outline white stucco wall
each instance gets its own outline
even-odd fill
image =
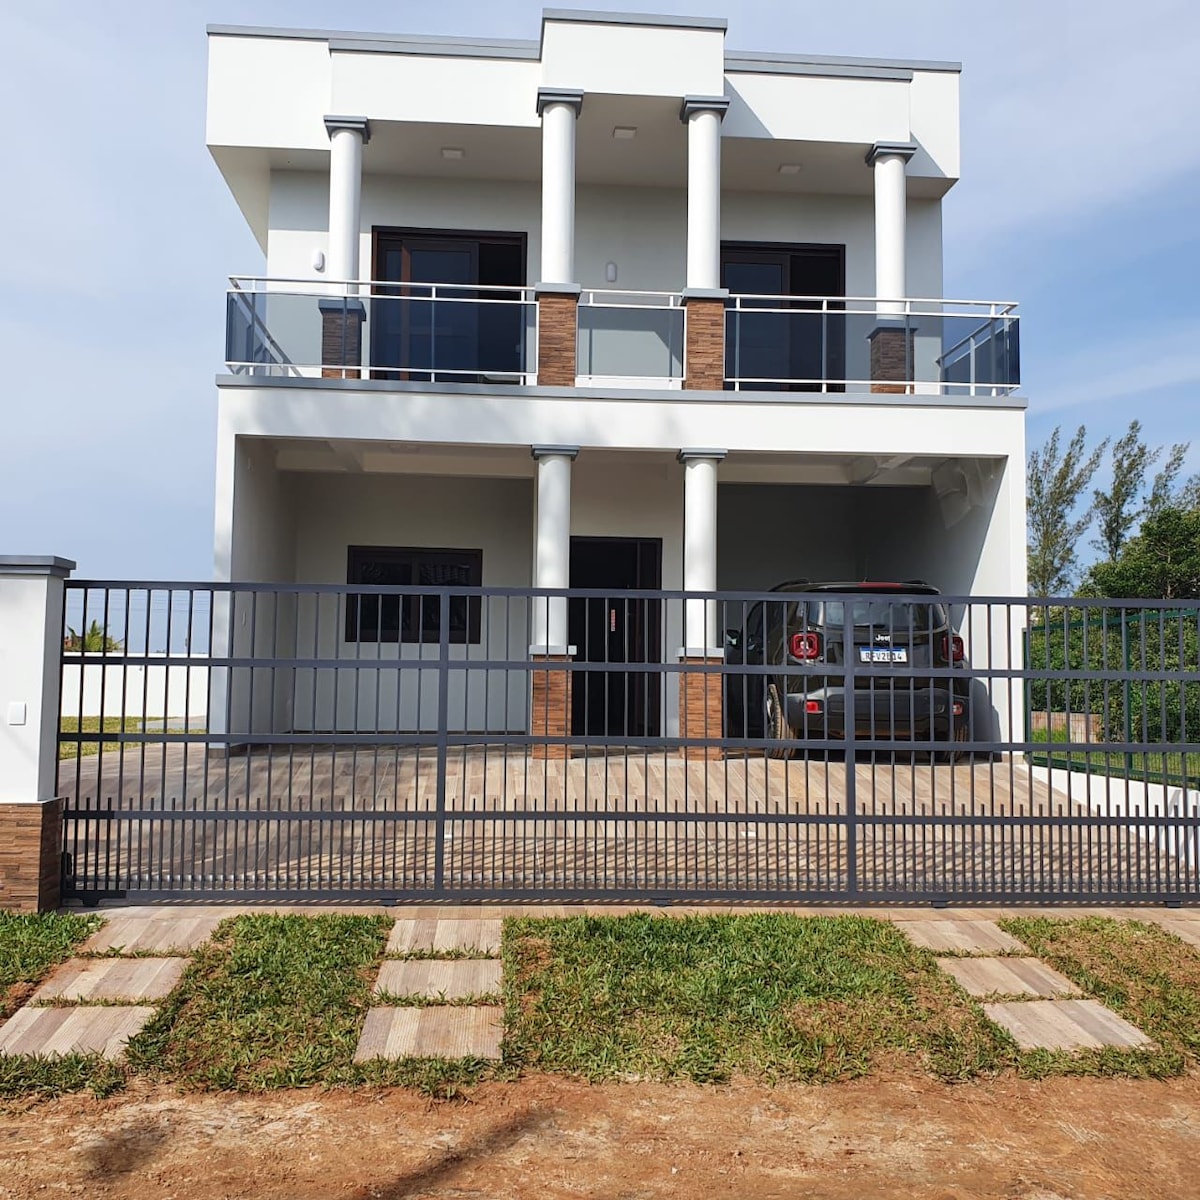
[[[580,186],[577,193],[576,254],[578,282],[586,288],[674,291],[684,286],[686,261],[686,193],[683,189]],[[372,227],[383,226],[524,233],[527,237],[527,282],[537,282],[540,259],[540,189],[537,183],[488,182],[486,188],[467,182],[368,175],[364,180],[360,258],[366,276],[372,262]],[[730,241],[831,244],[846,246],[846,295],[874,295],[874,208],[871,196],[730,192],[722,198],[722,239]],[[321,281],[312,264],[314,251],[327,250],[328,180],[316,172],[276,171],[272,175],[267,275]],[[908,219],[909,293],[922,298],[942,295],[941,208],[939,201],[910,198]],[[617,283],[606,283],[605,268],[610,261],[618,265]]]
[[[482,549],[483,585],[529,587],[532,574],[533,481],[422,476],[311,475],[297,477],[296,579],[306,583],[347,583],[347,547],[352,545]],[[293,727],[299,730],[365,729],[436,730],[438,704],[437,645],[359,644],[345,641],[344,612],[333,597],[319,602],[305,596],[297,614],[300,654],[354,659],[356,668],[339,671],[296,670]],[[448,700],[451,729],[500,732],[525,729],[527,677],[524,672],[454,671]],[[528,601],[495,597],[484,608],[480,644],[450,647],[451,660],[524,660],[530,639]],[[432,669],[376,672],[368,669],[372,658],[427,662]]]
[[[695,29],[589,21],[545,20],[542,39],[542,73],[544,85],[577,88],[600,93],[676,97],[719,94],[723,83],[724,55],[724,31],[719,29]]]

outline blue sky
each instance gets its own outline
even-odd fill
[[[217,22],[535,38],[542,6],[525,0],[443,0],[439,3],[289,0],[106,0],[41,0],[6,12],[6,58],[0,81],[8,132],[0,220],[11,235],[0,257],[0,341],[7,362],[6,433],[2,449],[7,501],[0,510],[0,552],[69,555],[88,578],[205,579],[210,577],[216,374],[223,345],[223,291],[227,274],[257,272],[262,259],[204,146],[205,23]],[[833,5],[807,0],[622,0],[624,10],[728,16],[730,48],[962,60],[963,179],[945,201],[947,296],[1021,301],[1030,446],[1040,443],[1055,425],[1087,424],[1094,437],[1118,435],[1136,414],[1152,442],[1193,441],[1187,469],[1200,471],[1200,140],[1195,136],[1200,112],[1200,4],[1184,0],[1011,0],[1000,6],[956,0],[845,0]]]

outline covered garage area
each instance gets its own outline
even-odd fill
[[[1006,458],[980,458],[765,455],[731,455],[722,465],[718,498],[718,587],[722,590],[763,590],[785,581],[923,580],[952,595],[1012,595],[1024,591],[1022,508],[1013,505]]]

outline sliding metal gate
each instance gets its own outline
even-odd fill
[[[62,668],[59,787],[66,804],[64,891],[88,903],[108,897],[270,899],[679,899],[872,902],[1065,901],[1190,902],[1196,899],[1200,740],[1199,605],[1163,612],[1151,603],[931,597],[927,595],[554,591],[463,587],[435,576],[427,587],[69,582]],[[678,659],[689,620],[724,642],[724,654]],[[567,630],[573,645],[536,656],[554,628]]]

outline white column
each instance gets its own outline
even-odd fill
[[[906,164],[915,152],[915,145],[900,143],[877,143],[867,155],[867,162],[874,171],[876,276],[875,295],[881,299],[880,312],[884,314],[904,315],[904,305],[899,302],[907,296],[906,257],[906,211],[907,207]]]
[[[688,127],[687,256],[686,285],[688,289],[713,290],[720,287],[721,140],[721,123],[730,101],[724,97],[686,97],[683,103],[681,118]]]
[[[578,452],[578,447],[554,446],[534,446],[532,452],[537,462],[537,487],[534,586],[538,588],[568,588],[569,582],[572,463]],[[534,600],[533,639],[530,649],[532,653],[564,655],[572,652],[567,643],[567,603],[565,597],[542,597]]]
[[[578,90],[542,88],[538,91],[537,109],[542,121],[542,201],[540,282],[559,285],[575,283],[574,245],[575,226],[576,154],[576,122],[582,106],[583,92]]]
[[[60,687],[60,663],[63,633],[64,582],[76,563],[56,557],[0,556],[0,803],[41,803],[55,798]],[[84,670],[77,669],[82,689]]]
[[[365,117],[325,116],[325,123],[330,139],[329,210],[329,232],[326,271],[328,277],[334,281],[359,280],[360,260],[359,252],[361,216],[362,151],[369,138],[369,125]],[[357,294],[357,287],[351,287],[348,294]]]
[[[724,450],[681,450],[678,457],[684,468],[684,591],[715,592],[717,585],[717,487],[718,465],[725,456]],[[685,628],[683,655],[690,657],[712,657],[722,652],[717,637],[717,606],[715,601],[696,598],[685,601]]]

